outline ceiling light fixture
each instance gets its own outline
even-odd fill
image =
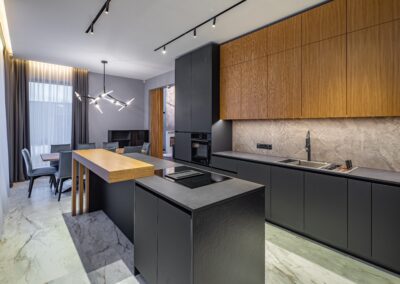
[[[166,54],[166,46],[164,46],[162,52],[162,54]]]
[[[193,32],[193,36],[196,37],[197,35],[197,29],[202,26],[210,22],[212,22],[212,27],[215,28],[216,26],[216,20],[217,18],[238,6],[247,1],[248,0],[242,0],[237,3],[231,6],[217,14],[185,32],[176,37],[169,41],[154,49],[155,52],[161,49],[165,49],[167,45],[168,45],[176,41],[184,36]]]
[[[98,102],[101,100],[105,100],[110,102],[112,104],[119,107],[121,107],[117,110],[120,111],[125,108],[132,104],[132,102],[136,99],[134,98],[130,99],[129,101],[125,102],[116,98],[112,96],[113,90],[107,91],[106,90],[105,80],[106,78],[105,67],[108,62],[104,60],[100,61],[103,65],[103,89],[102,93],[96,96],[82,96],[77,92],[75,92],[75,96],[81,103],[83,98],[87,99],[89,100],[89,104],[94,104],[95,108],[101,113],[103,113],[103,112]]]
[[[86,30],[85,33],[88,33],[93,34],[94,26],[100,17],[103,13],[107,14],[109,13],[109,9],[111,0],[107,0],[103,5],[100,10],[95,17]]]

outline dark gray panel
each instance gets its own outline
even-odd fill
[[[271,214],[270,219],[282,225],[296,230],[302,232],[303,230],[304,220],[303,216],[304,212],[304,173],[301,171],[278,167],[271,167]]]
[[[158,205],[158,209],[159,213],[158,218],[158,283],[188,284],[192,283],[191,278],[191,270],[192,264],[191,260],[192,256],[191,249],[191,216],[185,212],[164,201],[159,198]]]
[[[138,269],[141,274],[149,284],[157,283],[157,212],[158,198],[144,190],[140,186],[136,186],[135,191],[135,219],[134,242],[135,240],[134,249],[134,264],[136,269]]]
[[[322,241],[340,248],[347,249],[347,179],[344,178],[312,173],[305,173],[305,232],[313,237]]]
[[[263,191],[261,190],[239,198],[234,199],[195,213],[193,217],[194,259],[194,284],[219,284],[223,283],[236,284],[260,284],[265,282],[265,230],[264,207]]]
[[[192,94],[191,85],[192,76],[191,69],[191,54],[187,54],[179,58],[175,61],[175,131],[191,131],[191,98]]]
[[[212,153],[220,151],[228,151],[232,150],[232,121],[228,121],[220,120],[216,122],[215,122],[212,127],[212,145],[211,143],[212,148],[211,149]]]
[[[174,157],[176,159],[182,160],[184,161],[191,162],[191,133],[182,133],[176,132],[175,135]]]
[[[233,159],[225,158],[217,156],[212,156],[211,162],[211,166],[215,168],[223,170],[232,172],[237,173],[237,160]]]
[[[191,132],[211,132],[212,118],[212,45],[208,45],[192,52],[192,85],[191,89],[192,93],[191,102]]]
[[[374,260],[400,273],[400,193],[400,189],[399,187],[376,184],[372,184],[372,256]]]
[[[349,251],[366,258],[371,258],[371,236],[372,232],[371,225],[371,183],[367,182],[349,179],[348,182],[348,247]]]

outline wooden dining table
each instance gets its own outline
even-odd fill
[[[42,161],[47,162],[54,162],[59,161],[60,157],[59,153],[45,153],[40,155],[42,160]]]

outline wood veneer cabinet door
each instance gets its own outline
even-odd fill
[[[268,118],[301,118],[301,48],[296,48],[276,54],[268,56]]]
[[[220,46],[220,66],[221,68],[231,66],[239,63],[243,61],[242,42],[243,40],[240,38],[226,43]]]
[[[393,97],[394,101],[393,106],[393,115],[398,116],[400,116],[400,20],[398,20],[393,23],[394,27],[394,86],[393,90],[394,92]],[[400,5],[400,0],[399,2],[399,7]]]
[[[297,47],[301,45],[301,14],[287,19],[275,24],[267,28],[268,36],[267,42],[268,50],[268,54],[273,54],[282,51]]]
[[[353,117],[382,116],[389,116],[393,115],[397,112],[399,100],[395,97],[399,95],[394,93],[394,80],[398,81],[399,78],[394,78],[394,30],[395,24],[392,22],[348,34],[347,76],[348,88],[347,95],[348,115]]]
[[[267,28],[265,28],[251,33],[241,38],[241,49],[243,53],[243,60],[244,62],[259,58],[265,57],[267,54]]]
[[[340,117],[346,117],[346,36],[345,35],[303,46],[302,54],[302,116],[306,118],[317,118]]]
[[[227,67],[220,69],[220,118],[228,120],[231,119],[240,119],[241,89],[241,65],[235,65]]]
[[[341,35],[346,33],[346,0],[334,0],[318,7],[310,10],[302,14],[302,44],[306,44],[322,40]]]
[[[390,21],[394,19],[399,16],[399,0],[347,0],[347,12],[348,28],[348,32],[350,32],[358,30],[376,25]]]
[[[265,58],[256,59],[246,62],[242,64],[241,73],[241,119],[264,119],[268,118],[267,113],[267,105],[268,101],[267,97],[268,87],[267,89],[268,81],[268,61],[267,57],[263,57]]]

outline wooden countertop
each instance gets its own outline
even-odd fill
[[[72,158],[96,174],[109,183],[113,183],[125,181],[154,175],[154,166],[150,164],[131,158],[103,149],[92,149],[90,150],[79,150],[73,151]]]

